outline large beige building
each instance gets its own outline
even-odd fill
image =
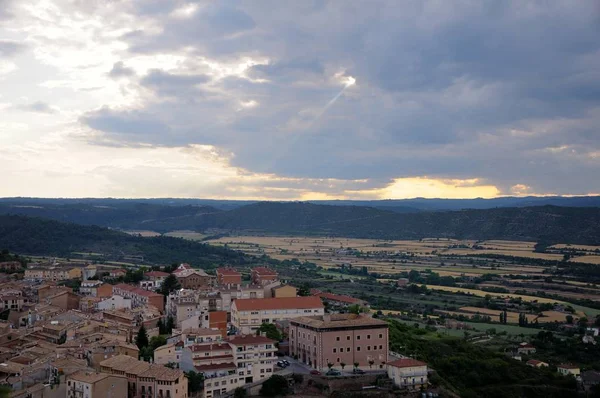
[[[320,298],[312,296],[307,297],[294,297],[251,299],[240,299],[233,301],[231,308],[231,321],[238,333],[245,334],[254,334],[263,323],[273,323],[277,321],[287,320],[303,316],[316,316],[324,314],[324,307]]]
[[[122,398],[127,397],[127,380],[125,376],[114,375],[103,373],[81,371],[67,376],[66,398]]]
[[[315,369],[328,369],[328,363],[341,370],[343,364],[350,369],[358,362],[358,367],[365,369],[376,369],[383,368],[388,360],[388,326],[386,322],[365,315],[347,314],[326,314],[321,316],[299,317],[290,321],[289,333],[290,353],[298,356],[299,360]]]

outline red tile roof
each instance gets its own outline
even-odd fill
[[[269,268],[265,267],[256,267],[251,270],[262,275],[272,275],[277,276],[277,272]]]
[[[538,360],[532,359],[525,362],[529,365],[536,365],[544,363],[544,362]]]
[[[211,351],[226,350],[230,350],[232,349],[230,345],[226,343],[212,343],[208,344],[198,344],[190,346],[190,350],[193,352],[202,352]]]
[[[409,358],[404,358],[391,362],[389,362],[388,365],[399,368],[414,367],[422,366],[426,366],[428,365],[424,362]]]
[[[137,288],[136,287],[128,284],[124,284],[122,283],[113,286],[113,290],[115,289],[119,289],[128,291],[132,291]]]
[[[263,336],[255,335],[239,335],[237,336],[232,336],[228,337],[227,341],[234,345],[257,344],[272,344],[276,342],[276,341]]]
[[[238,311],[264,310],[285,309],[304,309],[323,308],[323,304],[320,298],[315,296],[309,296],[305,297],[297,297],[275,298],[251,299],[236,299],[233,303]]]
[[[233,268],[229,267],[221,267],[223,268],[218,268],[216,272],[219,274],[224,275],[236,276],[241,275],[240,272],[239,272]]]
[[[170,274],[165,272],[159,271],[151,271],[144,274],[144,275],[148,277],[166,277]]]
[[[559,367],[557,368],[570,369],[579,369],[579,366],[571,364],[562,364],[557,366]]]
[[[195,366],[195,367],[198,372],[202,372],[218,370],[226,370],[237,369],[237,366],[232,362],[226,362],[228,363],[212,364],[201,365]]]

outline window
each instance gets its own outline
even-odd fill
[[[361,348],[359,345],[357,348],[356,346],[356,351],[360,351],[360,347]]]
[[[338,364],[340,362],[340,358],[338,356],[337,360]]]
[[[347,347],[347,352],[350,352],[351,350],[351,348],[349,347]]]
[[[336,353],[337,351],[337,349],[335,348],[333,348],[333,353]]]
[[[383,338],[383,334],[379,334],[379,338]]]
[[[371,347],[370,345],[368,346],[367,347],[367,351],[370,351]]]
[[[336,337],[336,341],[340,341],[340,337],[338,337],[340,336]]]
[[[350,340],[350,336],[347,336],[347,340]]]
[[[360,340],[360,337],[362,336],[358,335],[356,337],[357,340]]]
[[[369,333],[367,336],[367,339],[371,339],[371,335]]]
[[[380,350],[384,348],[383,347],[382,345],[379,345],[379,348]]]

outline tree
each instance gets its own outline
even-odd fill
[[[193,371],[190,371],[185,373],[186,376],[188,380],[188,389],[189,393],[194,393],[198,392],[202,390],[204,386],[204,374]]]
[[[143,361],[149,362],[153,357],[153,349],[149,346],[145,346],[140,349],[139,355]]]
[[[142,350],[142,348],[147,347],[149,344],[149,340],[147,332],[145,326],[142,324],[138,332],[136,339],[136,344],[139,349]]]
[[[166,334],[170,335],[175,325],[175,324],[174,320],[172,316],[168,316],[166,324]]]
[[[345,362],[341,362],[340,365],[342,369],[343,371],[346,365],[346,363]]]
[[[264,382],[260,390],[260,396],[273,397],[289,394],[290,391],[287,379],[285,377],[278,375],[273,375],[268,379]]]
[[[567,324],[573,324],[573,317],[572,315],[568,315],[565,317]]]
[[[260,335],[260,333],[266,333],[266,337],[270,339],[272,339],[276,341],[281,341],[283,337],[281,333],[274,324],[270,323],[263,323],[257,330],[257,335]]]
[[[165,296],[167,296],[172,292],[181,288],[181,285],[176,276],[172,274],[168,274],[170,275],[168,276],[164,279],[159,292]]]
[[[328,361],[327,365],[330,370],[331,370],[334,365],[333,363],[329,362]]]
[[[241,387],[237,387],[234,391],[234,393],[233,397],[236,398],[246,398],[248,395],[247,391],[245,388]]]
[[[167,344],[167,340],[165,336],[164,335],[160,335],[158,336],[154,336],[149,340],[149,344],[150,348],[154,351],[155,349],[159,347]]]
[[[371,360],[368,361],[370,369],[371,367],[372,369],[372,365],[376,362],[375,361],[371,359]]]
[[[355,369],[358,369],[359,365],[359,362],[354,362],[353,365]]]

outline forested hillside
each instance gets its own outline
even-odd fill
[[[417,239],[431,237],[483,240],[488,239],[527,240],[559,243],[600,244],[600,207],[564,207],[554,206],[508,207],[446,211],[400,212],[364,206],[320,205],[303,202],[260,202],[222,211],[213,207],[188,205],[177,206],[117,200],[113,202],[57,204],[31,202],[27,205],[4,202],[0,204],[0,214],[10,213],[41,217],[87,225],[95,225],[126,230],[150,230],[162,233],[179,230],[207,231],[276,234],[309,235],[329,235],[360,238],[395,239]]]
[[[103,254],[102,259],[120,260],[128,256],[143,256],[144,263],[169,264],[176,262],[187,262],[196,266],[210,267],[225,263],[232,264],[242,264],[253,260],[242,253],[224,248],[212,246],[182,239],[162,236],[150,238],[143,238],[96,226],[85,226],[45,219],[11,215],[0,216],[0,249],[7,249],[14,253],[18,253],[22,255],[38,255],[68,257],[78,252]]]

